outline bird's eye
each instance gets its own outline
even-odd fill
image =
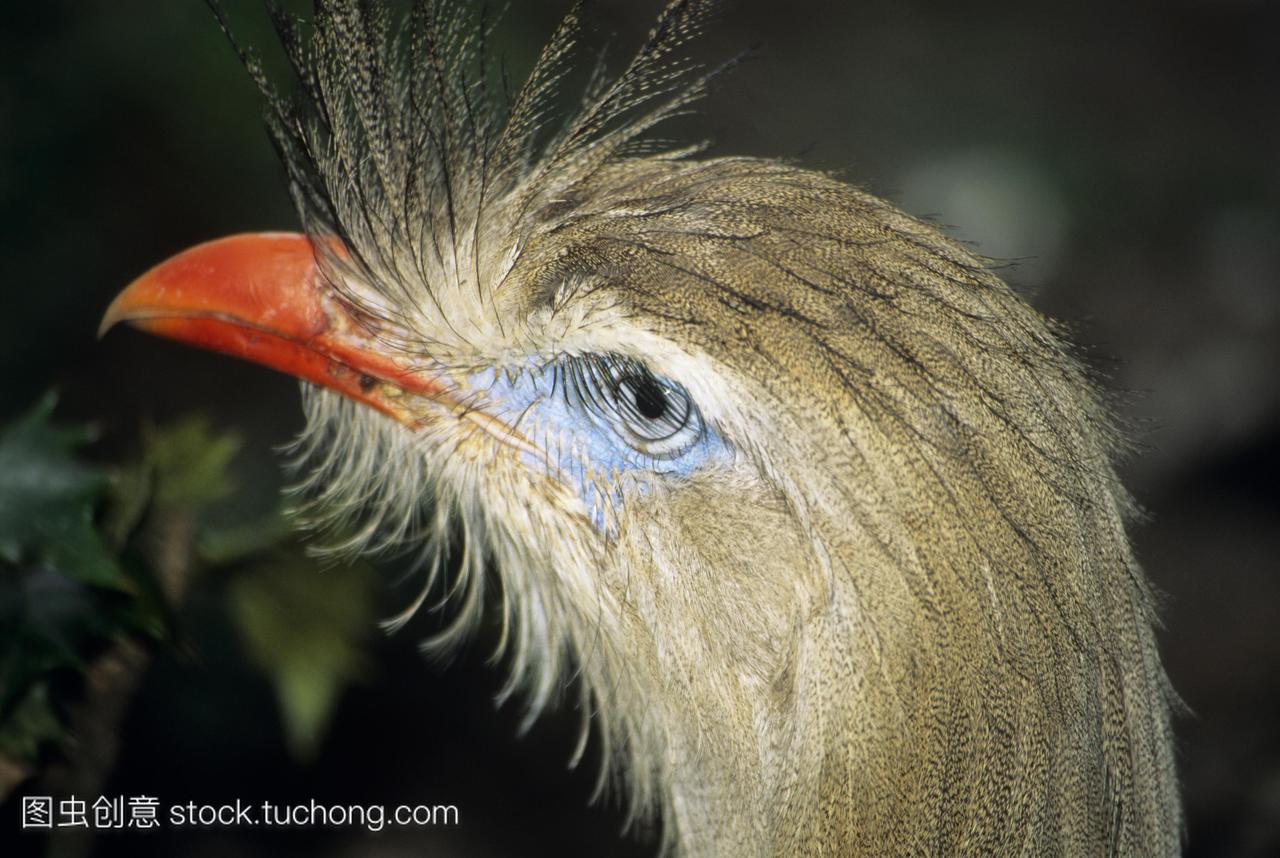
[[[632,448],[650,457],[661,459],[673,459],[685,453],[702,437],[703,429],[701,418],[687,391],[676,382],[654,376],[643,364],[613,356],[589,356],[568,361],[564,376],[566,396],[584,406],[597,420],[606,424]]]
[[[656,380],[649,376],[637,376],[623,379],[619,384],[616,393],[624,400],[631,404],[640,417],[649,420],[660,420],[671,412],[673,405],[665,390]]]

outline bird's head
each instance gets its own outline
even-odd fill
[[[691,150],[645,154],[648,129],[700,97],[714,74],[677,57],[714,5],[700,0],[672,2],[621,77],[591,82],[583,106],[556,129],[547,126],[557,81],[571,64],[578,15],[571,12],[505,110],[484,91],[491,79],[468,13],[419,2],[406,20],[392,20],[382,7],[338,0],[318,3],[310,29],[282,17],[276,21],[299,81],[294,98],[279,97],[248,52],[241,53],[268,98],[270,120],[307,232],[243,234],[192,247],[148,271],[117,297],[102,320],[103,331],[118,323],[252,360],[303,378],[307,426],[295,449],[308,522],[340,535],[339,550],[418,550],[426,576],[420,595],[392,625],[405,621],[439,583],[457,614],[432,643],[446,647],[473,627],[484,602],[498,600],[512,665],[510,689],[524,685],[534,715],[557,689],[566,657],[580,662],[586,694],[610,696],[635,659],[657,661],[653,612],[634,603],[666,589],[657,577],[691,574],[718,587],[744,588],[742,582],[709,581],[726,566],[761,578],[761,587],[787,591],[782,558],[760,558],[741,534],[784,527],[786,500],[769,470],[770,438],[784,432],[774,400],[788,372],[754,344],[761,336],[745,320],[766,305],[787,316],[789,300],[770,286],[782,273],[735,272],[790,193],[813,198],[829,180],[759,161],[689,161]],[[485,598],[487,568],[500,573],[494,597]],[[699,593],[712,615],[733,608]],[[676,637],[694,633],[671,622]],[[696,633],[718,635],[715,622]]]
[[[964,700],[1057,682],[1039,667],[1073,640],[1109,647],[1119,633],[1096,610],[1131,581],[1110,435],[1091,388],[1050,327],[974,257],[927,225],[830,177],[777,162],[645,149],[646,132],[702,94],[710,77],[678,56],[711,3],[675,0],[620,77],[593,81],[579,110],[554,128],[546,120],[556,83],[571,60],[572,13],[506,109],[494,108],[476,36],[464,16],[418,2],[407,20],[390,20],[377,4],[326,0],[306,32],[287,20],[279,26],[300,81],[296,98],[283,99],[258,75],[307,233],[242,235],[195,247],[152,269],[115,299],[103,327],[121,321],[302,376],[308,425],[297,447],[313,514],[339,524],[353,550],[421,544],[429,583],[440,577],[458,616],[439,639],[446,644],[474,623],[492,566],[514,678],[538,712],[573,661],[607,738],[626,748],[638,800],[674,776],[717,786],[728,808],[758,807],[767,784],[802,775],[781,757],[832,752],[834,723],[858,738],[836,754],[877,771],[912,769],[914,748],[876,757],[871,737],[911,734],[930,695],[962,686]],[[689,807],[663,795],[681,830],[696,830]],[[447,577],[440,558],[451,544],[461,566]]]

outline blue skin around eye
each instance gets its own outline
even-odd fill
[[[680,479],[717,462],[729,461],[731,448],[715,429],[703,421],[700,436],[676,456],[657,459],[631,447],[609,420],[567,397],[562,384],[555,385],[555,373],[549,368],[525,372],[513,380],[498,371],[486,370],[467,375],[467,386],[477,394],[476,406],[515,428],[546,453],[548,462],[526,453],[527,462],[539,469],[553,468],[553,475],[580,496],[594,525],[603,530],[606,522],[605,504],[620,500],[620,480],[628,478],[643,491],[647,477]]]

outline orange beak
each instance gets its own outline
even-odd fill
[[[126,287],[109,306],[99,328],[100,336],[119,322],[127,322],[151,333],[256,362],[333,389],[411,425],[414,419],[403,400],[405,393],[437,400],[447,388],[441,381],[393,356],[333,298],[319,270],[310,238],[286,232],[235,235],[195,246],[159,264]]]

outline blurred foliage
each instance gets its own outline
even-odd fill
[[[0,471],[6,475],[0,486],[0,648],[0,754],[26,767],[35,762],[44,743],[61,737],[66,712],[58,705],[65,675],[84,672],[92,653],[119,634],[138,634],[150,625],[130,595],[136,586],[95,526],[95,511],[109,493],[111,478],[106,470],[77,461],[74,454],[93,437],[88,427],[60,428],[48,424],[56,400],[50,395],[0,433]],[[15,785],[0,782],[0,795]]]
[[[230,595],[232,613],[252,661],[270,676],[280,703],[288,745],[296,758],[311,759],[317,750],[338,696],[346,685],[369,671],[365,653],[373,612],[372,578],[362,566],[344,566],[325,570],[322,587],[317,583],[315,564],[295,552],[274,552],[250,562],[233,584]]]
[[[231,433],[216,436],[203,416],[190,416],[162,430],[148,428],[143,431],[146,448],[144,467],[155,477],[152,500],[160,506],[199,509],[229,496],[234,488],[227,471],[241,444],[239,437]]]
[[[181,639],[175,612],[186,590],[206,575],[230,576],[230,608],[252,662],[267,675],[277,690],[287,745],[300,756],[311,754],[322,737],[339,694],[360,673],[374,612],[370,570],[364,566],[336,566],[325,573],[325,588],[313,587],[317,566],[295,539],[283,513],[225,526],[208,513],[234,493],[229,469],[241,445],[238,436],[214,431],[204,417],[191,416],[162,427],[143,427],[140,456],[113,468],[88,462],[84,451],[96,435],[88,425],[60,426],[51,421],[56,399],[51,393],[0,432],[0,621],[0,762],[0,799],[57,755],[56,748],[70,737],[73,710],[87,702],[85,677],[96,660],[122,640],[172,647]]]
[[[75,450],[92,439],[92,432],[87,427],[55,428],[47,424],[56,400],[49,394],[31,411],[0,434],[0,470],[6,477],[0,488],[0,556],[10,565],[56,568],[82,584],[127,590],[127,581],[97,532],[93,522],[94,507],[109,486],[111,477],[104,471],[73,460]]]

